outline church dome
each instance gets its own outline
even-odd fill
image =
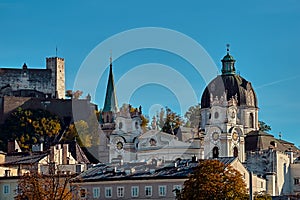
[[[236,60],[229,54],[229,50],[227,48],[227,53],[222,60],[222,75],[219,75],[208,84],[204,91],[202,95],[201,102],[201,108],[207,108],[211,107],[211,101],[214,99],[219,99],[222,97],[226,96],[228,102],[232,98],[237,98],[237,106],[245,106],[258,108],[256,95],[250,82],[246,80],[241,76],[236,74],[234,65]]]
[[[233,57],[234,56],[232,56],[228,53],[223,57],[222,61],[235,61]]]

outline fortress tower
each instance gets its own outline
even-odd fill
[[[64,60],[63,58],[55,57],[49,57],[51,58],[46,58],[46,68],[51,70],[51,87],[53,91],[52,94],[55,94],[55,98],[64,99],[65,97],[65,77]]]

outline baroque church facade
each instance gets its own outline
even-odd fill
[[[135,109],[129,105],[125,105],[119,110],[117,102],[117,97],[114,84],[112,65],[112,60],[110,63],[109,75],[104,106],[100,116],[100,136],[99,157],[101,162],[106,163],[125,163],[137,161],[147,161],[155,160],[158,162],[173,161],[179,159],[189,159],[193,157],[204,159],[237,158],[248,171],[248,177],[261,181],[253,184],[258,185],[269,194],[273,196],[288,195],[292,195],[300,193],[300,151],[294,144],[283,140],[274,138],[272,135],[264,132],[259,129],[258,113],[259,109],[256,94],[250,82],[245,79],[236,73],[235,63],[236,61],[227,48],[227,52],[222,61],[222,73],[212,80],[204,90],[201,100],[200,121],[198,129],[191,129],[187,132],[181,131],[185,128],[183,126],[176,135],[165,133],[157,129],[155,122],[152,125],[152,129],[144,132],[141,127],[141,116],[142,112],[141,108]]]
[[[258,123],[258,108],[256,95],[252,87],[251,83],[235,73],[235,59],[230,55],[228,50],[222,61],[222,74],[218,76],[208,84],[203,93],[201,101],[201,123],[198,130],[190,130],[191,134],[185,139],[178,135],[171,135],[157,130],[156,126],[144,133],[140,127],[142,110],[141,108],[134,110],[128,105],[119,110],[117,102],[117,97],[115,88],[111,60],[108,81],[104,105],[100,118],[100,124],[102,135],[102,143],[100,147],[100,159],[106,162],[110,162],[114,159],[120,158],[126,161],[155,158],[171,160],[195,156],[199,158],[205,159],[221,157],[238,157],[241,162],[245,162],[245,137],[249,132],[259,130]]]
[[[150,130],[144,132],[141,126],[142,107],[134,108],[130,105],[125,104],[119,109],[117,101],[117,97],[114,82],[112,66],[112,59],[110,63],[109,74],[104,105],[100,115],[100,131],[99,160],[104,163],[111,162],[128,162],[136,160],[151,160],[153,159],[163,161],[167,161],[174,160],[178,158],[182,158],[187,159],[193,157],[191,156],[203,157],[203,149],[201,146],[201,138],[196,136],[184,140],[176,135],[172,135],[159,131],[156,125]]]
[[[256,95],[252,87],[252,84],[236,73],[235,66],[235,60],[229,53],[229,49],[227,49],[227,53],[222,60],[222,74],[218,76],[208,84],[203,93],[201,100],[201,130],[205,133],[204,142],[204,158],[231,157],[238,157],[241,162],[245,162],[245,136],[251,131],[259,130],[258,123],[258,108]]]

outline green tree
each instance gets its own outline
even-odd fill
[[[262,131],[267,131],[265,132],[271,131],[271,126],[267,125],[264,121],[259,121],[259,130]]]
[[[184,200],[188,200],[192,199],[197,200],[234,200],[248,199],[249,197],[246,189],[246,185],[241,174],[237,170],[232,168],[230,165],[226,166],[221,162],[217,160],[205,160],[200,162],[198,166],[194,170],[193,174],[190,175],[188,180],[185,180],[182,192],[177,194],[177,199]]]
[[[10,114],[1,127],[2,134],[0,136],[1,141],[3,141],[2,148],[5,148],[8,140],[15,139],[20,142],[20,147],[25,150],[29,150],[32,145],[43,140],[49,142],[53,140],[56,135],[61,131],[62,123],[58,117],[45,110],[37,109],[39,110],[28,109],[24,110],[20,107]]]
[[[187,119],[185,125],[186,127],[197,128],[199,125],[201,121],[201,115],[200,111],[201,107],[200,104],[198,104],[194,106],[191,106],[185,114],[184,117]]]
[[[89,132],[89,128],[88,123],[83,120],[81,120],[74,123],[70,124],[67,130],[64,135],[63,140],[64,141],[74,141],[76,138],[76,140],[81,147],[91,147],[92,143],[92,137],[90,133]]]
[[[89,132],[89,128],[88,123],[82,120],[75,122],[76,132],[77,130],[78,136],[79,137],[82,144],[81,146],[87,147],[91,147],[91,141],[92,137],[90,133]]]
[[[162,131],[170,134],[176,134],[176,133],[178,129],[183,123],[183,121],[179,115],[171,110],[170,108],[166,107],[166,117],[164,119],[164,124],[162,128]]]
[[[90,115],[90,116],[87,121],[88,127],[88,131],[91,136],[91,146],[98,146],[100,143],[100,139],[99,134],[100,136],[99,129],[99,111],[94,111],[94,113]]]

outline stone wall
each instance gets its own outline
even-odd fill
[[[274,188],[268,188],[269,191],[272,191],[272,194],[277,195],[281,195],[289,193],[289,184],[290,180],[289,169],[289,163],[290,165],[289,157],[286,153],[278,151],[274,149],[270,148],[269,150],[265,150],[252,152],[247,152],[247,160],[246,165],[249,171],[250,171],[259,176],[264,177],[268,174],[275,174],[274,179],[275,183]],[[269,181],[267,176],[267,185],[270,180]]]
[[[24,109],[43,109],[47,110],[52,113],[59,116],[61,119],[66,121],[66,122],[74,120],[74,121],[83,120],[89,120],[90,114],[97,110],[98,110],[97,105],[91,103],[85,99],[53,99],[39,98],[23,97],[5,96],[0,98],[0,123],[3,123],[8,116],[12,112],[17,108],[20,107]],[[77,109],[74,113],[73,109]]]
[[[25,90],[36,90],[42,92],[47,95],[51,97],[55,97],[55,89],[51,82],[52,77],[51,76],[51,70],[47,69],[5,69],[1,68],[0,71],[1,76],[0,77],[0,87],[3,91],[4,88],[6,90],[1,92],[5,95],[10,95],[10,91]],[[10,88],[9,90],[8,92],[8,88]]]

